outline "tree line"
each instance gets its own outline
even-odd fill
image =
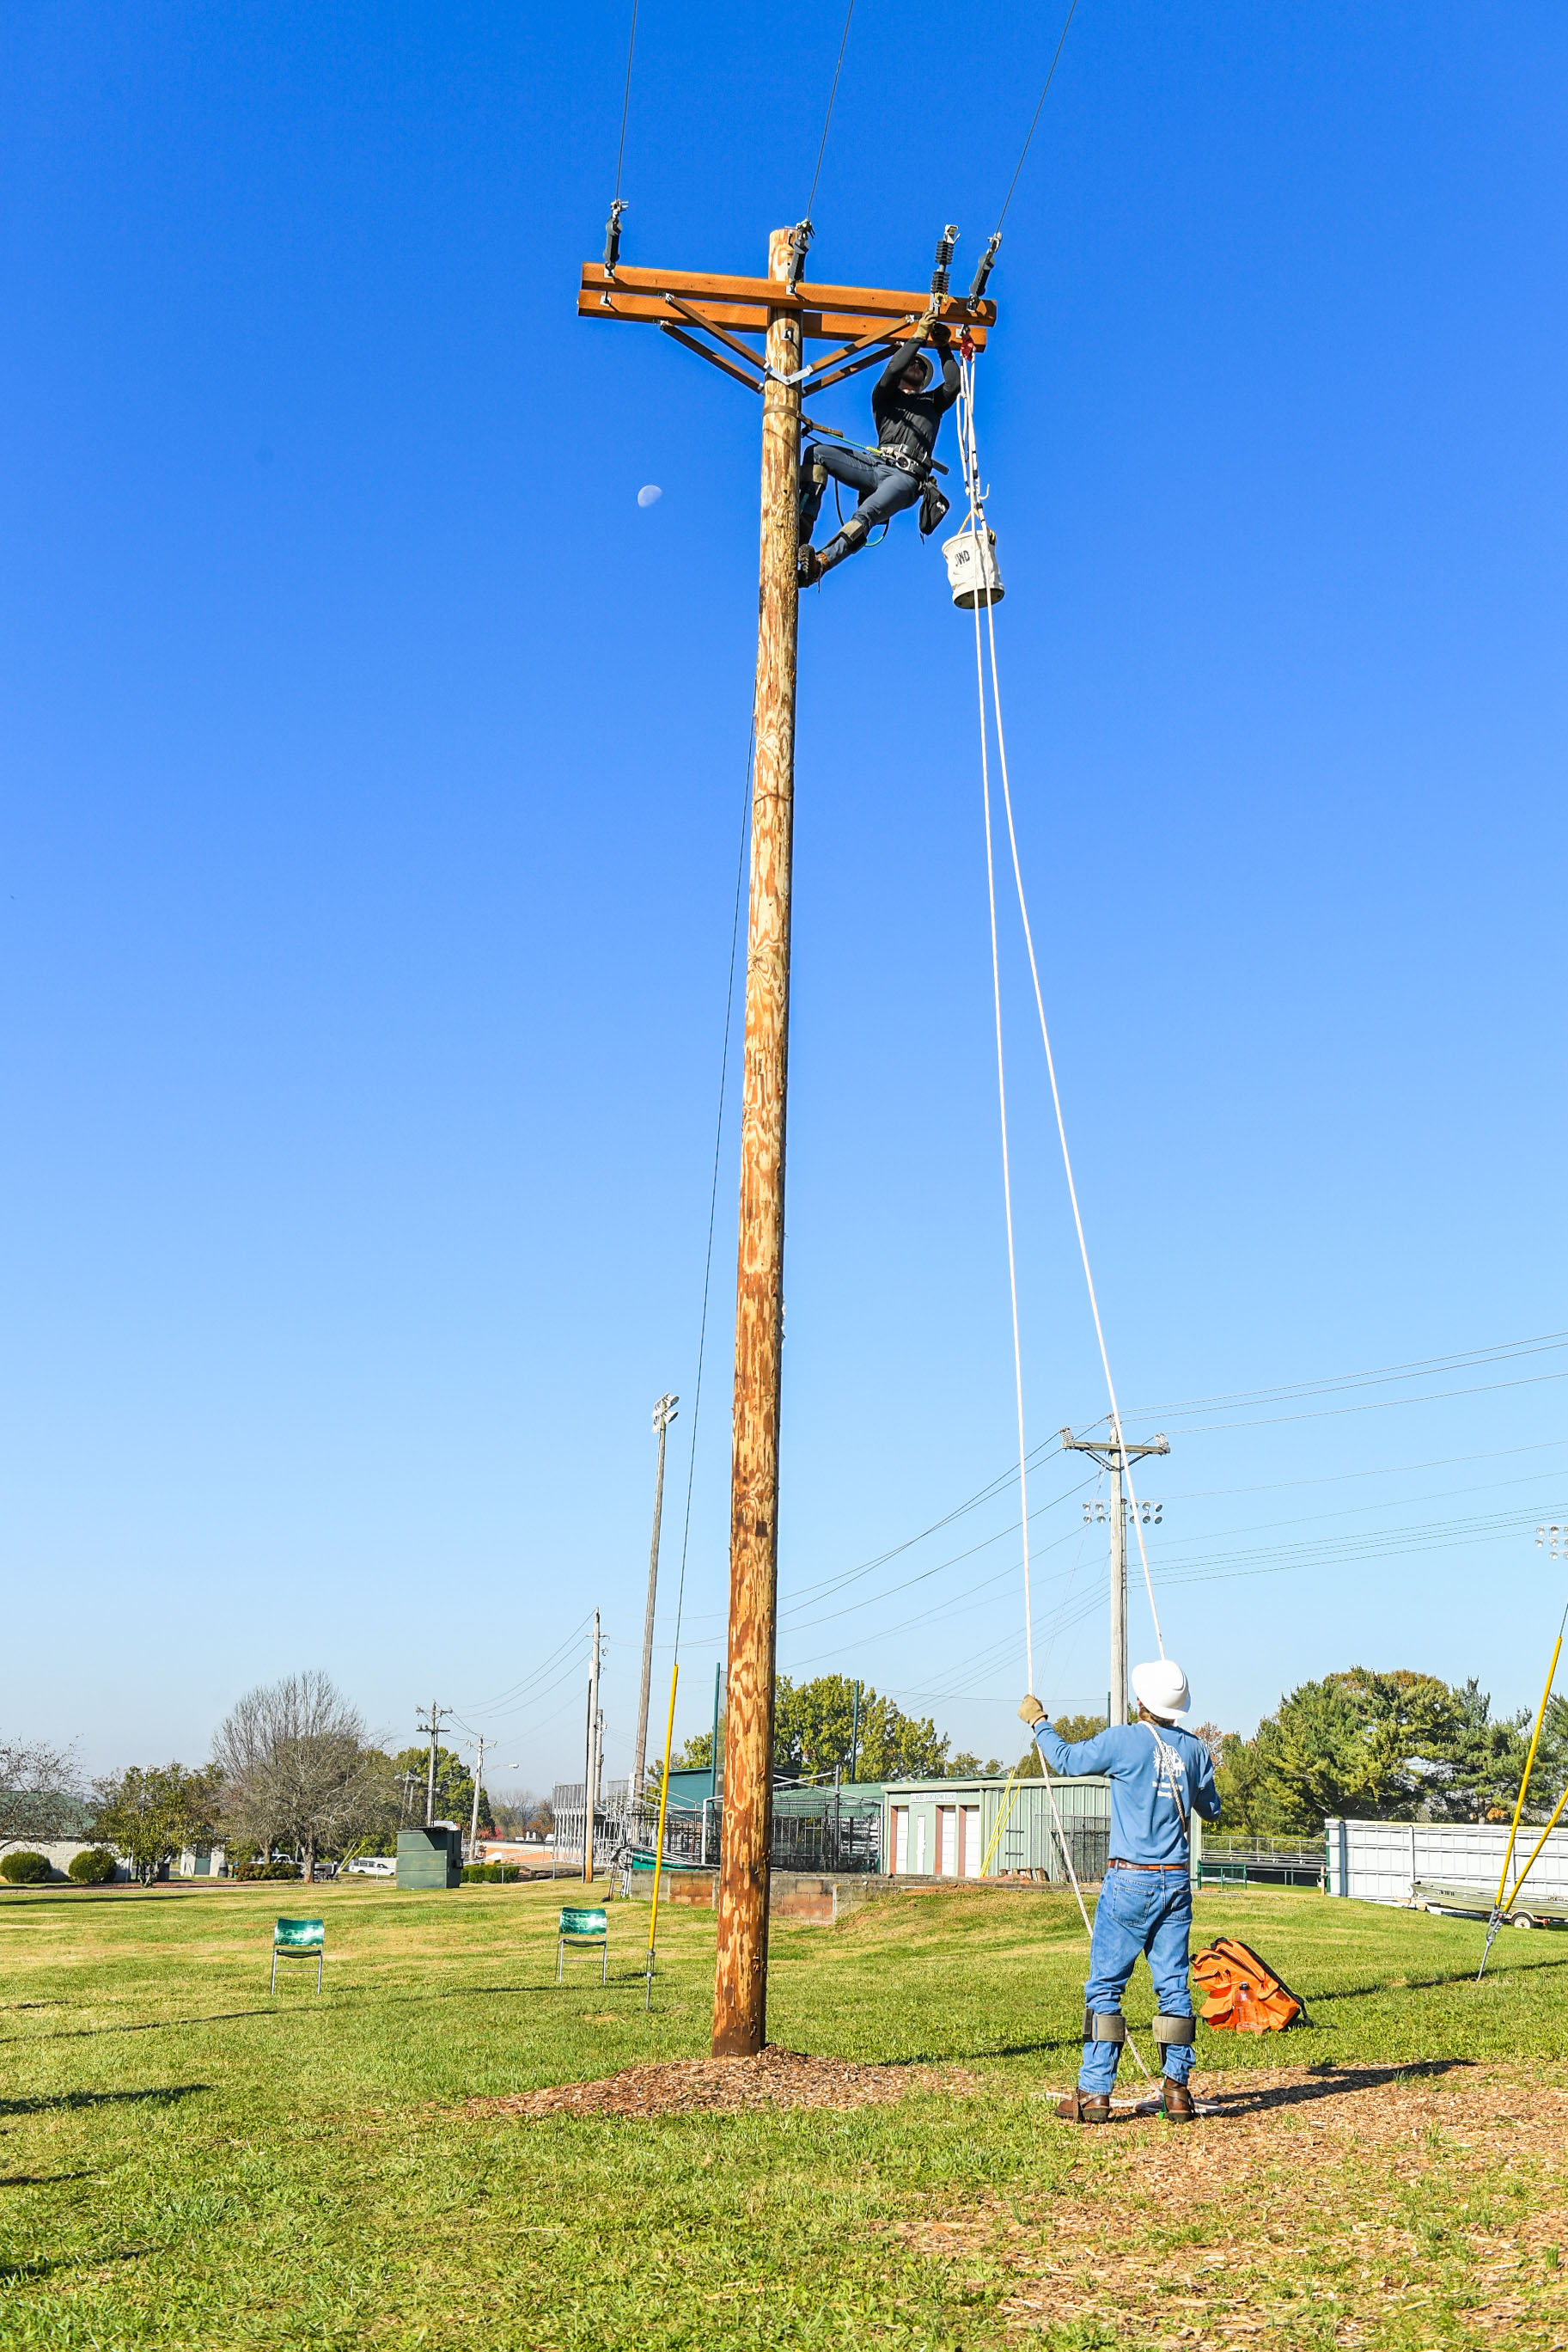
[[[218,1727],[207,1764],[131,1767],[79,1790],[69,1754],[45,1745],[0,1744],[0,1846],[86,1835],[115,1850],[141,1879],[155,1879],[183,1850],[224,1843],[231,1865],[246,1875],[298,1870],[309,1882],[321,1864],[393,1850],[400,1825],[424,1821],[430,1764],[429,1747],[411,1747],[392,1755],[371,1739],[363,1718],[325,1674],[308,1671],[246,1692]],[[456,1752],[437,1746],[434,1816],[468,1827],[476,1809],[474,1779]],[[481,1832],[522,1834],[549,1827],[549,1808],[534,1801],[496,1806],[481,1788],[476,1816]]]

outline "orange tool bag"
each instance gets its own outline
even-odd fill
[[[1253,1949],[1235,1939],[1222,1937],[1193,1957],[1190,1969],[1202,1996],[1202,2016],[1212,2029],[1260,2033],[1285,2029],[1297,2021],[1309,2023],[1303,2004]]]

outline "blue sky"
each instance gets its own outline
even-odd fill
[[[650,1407],[675,1389],[658,1674],[673,1638],[754,645],[758,414],[751,399],[651,332],[574,320],[613,183],[624,13],[380,6],[30,7],[2,26],[5,835],[5,1728],[78,1742],[89,1768],[204,1754],[214,1721],[250,1682],[320,1664],[400,1743],[433,1696],[497,1742],[497,1782],[567,1777],[580,1750],[584,1618],[604,1611],[610,1768],[629,1755],[653,1463]],[[1170,1431],[1150,1556],[1199,1714],[1244,1728],[1297,1680],[1355,1662],[1479,1675],[1501,1706],[1532,1703],[1563,1589],[1532,1528],[1568,1516],[1567,1348],[1443,1361],[1568,1328],[1562,1231],[1565,18],[1551,5],[1081,6],[1008,220],[978,413],[1009,596],[997,619],[1022,849],[1086,1218],[1130,1434]],[[862,1675],[983,1753],[1017,1749],[1022,1615],[1009,1491],[827,1595],[1006,1473],[1013,1419],[969,626],[908,520],[806,603],[800,674],[779,1665]],[[920,287],[946,218],[967,278],[1003,198],[1059,21],[859,0],[814,213],[821,278]],[[748,272],[806,200],[842,13],[643,6],[626,147],[626,260]],[[1030,1443],[1104,1409],[1014,925],[1004,952]],[[727,1129],[687,1569],[681,1731],[706,1722],[724,1604],[735,1160]],[[1103,1556],[1071,1466],[1045,1454],[1034,1481],[1038,1681],[1050,1706],[1090,1707],[1104,1692]],[[1427,1361],[1421,1376],[1284,1397],[1274,1391]],[[862,386],[816,410],[857,430]]]

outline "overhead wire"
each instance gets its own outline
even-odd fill
[[[630,35],[628,47],[622,109],[620,130],[613,204],[619,204],[622,182],[623,158],[629,111],[639,0],[632,0]]]
[[[1078,0],[1071,0],[1042,89],[996,225],[996,234],[998,237],[1034,135],[1078,5]]]
[[[849,0],[811,184],[803,219],[808,225],[811,217],[835,100],[856,0]]]

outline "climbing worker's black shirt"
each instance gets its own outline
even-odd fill
[[[925,467],[934,456],[942,417],[956,400],[961,387],[958,365],[950,345],[941,349],[942,375],[917,394],[903,391],[899,379],[912,362],[907,346],[896,350],[873,390],[872,403],[880,446],[903,452]]]

